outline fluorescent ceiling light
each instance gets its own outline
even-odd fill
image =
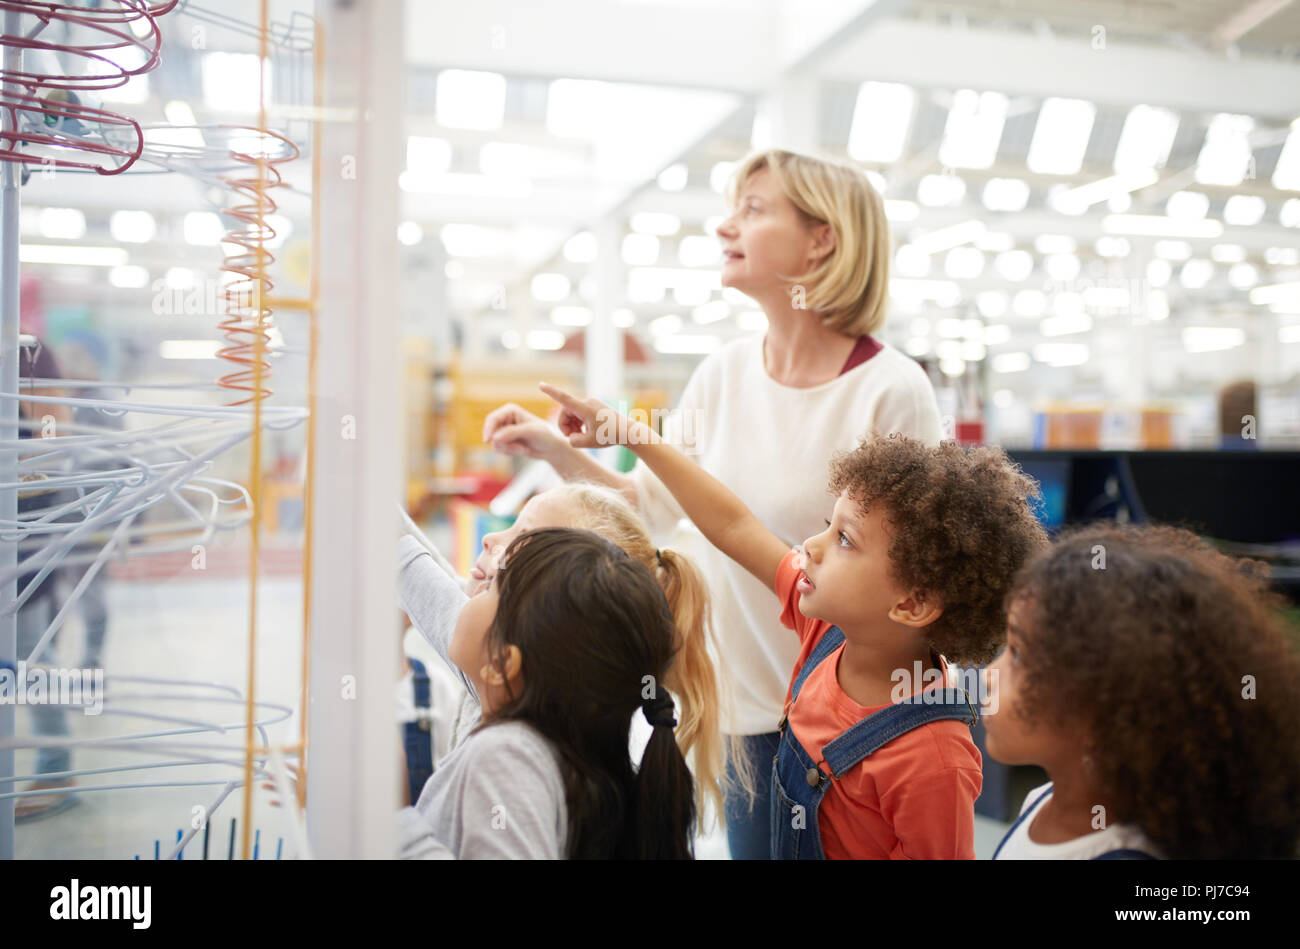
[[[899,274],[906,277],[918,278],[928,276],[931,265],[931,258],[929,254],[913,244],[903,244],[895,253],[895,266]]]
[[[406,168],[417,176],[442,173],[450,170],[453,155],[451,143],[444,138],[425,136],[409,136],[407,141]]]
[[[592,319],[592,313],[589,308],[580,306],[555,306],[550,312],[551,320],[558,325],[569,326],[586,326],[590,324]]]
[[[44,208],[39,211],[39,229],[41,236],[50,239],[66,239],[75,240],[84,237],[86,229],[85,215],[80,209],[70,208]]]
[[[554,351],[562,348],[565,341],[565,334],[557,330],[534,330],[526,332],[525,343],[528,349],[543,351]]]
[[[1145,105],[1137,105],[1132,108],[1126,117],[1117,147],[1114,163],[1115,171],[1122,175],[1133,173],[1146,173],[1165,167],[1178,126],[1178,116],[1169,110]]]
[[[947,166],[965,168],[988,168],[995,160],[1009,104],[1008,98],[1000,92],[977,93],[973,90],[966,89],[955,92],[938,156],[941,163]]]
[[[723,161],[715,164],[710,171],[709,180],[711,189],[719,194],[725,192],[730,179],[737,166],[735,162]]]
[[[1180,191],[1171,195],[1166,204],[1166,213],[1169,218],[1181,221],[1192,221],[1204,219],[1208,212],[1210,203],[1208,195],[1198,192]]]
[[[1009,307],[1009,299],[1007,293],[1000,291],[983,291],[976,296],[976,305],[981,315],[987,318],[997,318],[1005,315]],[[988,344],[1006,341],[990,339],[988,331],[992,327],[988,327],[985,332],[984,341]]]
[[[953,206],[960,204],[965,194],[966,188],[964,180],[954,175],[924,175],[918,183],[917,196],[921,204],[933,207]]]
[[[1029,201],[1030,189],[1028,183],[1020,179],[992,178],[987,182],[983,191],[983,202],[988,209],[995,211],[1017,212],[1023,210]]]
[[[976,248],[958,246],[949,251],[945,259],[945,275],[952,279],[973,279],[978,278],[985,268],[985,258],[983,253]]]
[[[504,256],[508,249],[508,238],[505,232],[498,229],[463,223],[448,223],[441,228],[439,236],[448,254],[455,257],[497,257]]]
[[[659,258],[659,241],[657,237],[647,234],[628,234],[622,240],[621,255],[624,262],[632,266],[646,266],[653,265]]]
[[[511,198],[528,198],[534,188],[527,178],[508,178],[469,173],[439,173],[427,174],[404,170],[399,176],[399,187],[406,192],[462,197]]]
[[[261,59],[256,53],[210,52],[203,57],[201,66],[204,101],[212,109],[225,112],[256,113],[260,105]],[[266,65],[266,101],[269,107],[273,102],[272,66],[269,61]]]
[[[1067,235],[1043,234],[1034,239],[1034,249],[1041,254],[1061,254],[1074,252],[1077,248],[1077,243],[1074,238]]]
[[[1282,206],[1279,212],[1279,223],[1285,227],[1300,227],[1300,199],[1288,199]]]
[[[680,240],[678,246],[678,257],[681,264],[688,267],[701,267],[714,265],[721,259],[721,246],[717,238],[701,235],[687,235]]]
[[[995,260],[995,268],[1004,279],[1017,282],[1026,279],[1032,271],[1034,266],[1034,257],[1026,250],[1012,250],[998,254]]]
[[[566,275],[557,273],[538,273],[531,279],[530,290],[534,299],[546,302],[556,302],[564,299],[569,295],[571,287],[570,280]]]
[[[1029,353],[1025,352],[1000,353],[992,357],[991,363],[993,371],[1000,373],[1008,373],[1024,371],[1030,368],[1031,362]]]
[[[116,266],[126,263],[128,256],[127,251],[117,247],[62,245],[21,244],[20,249],[19,262],[37,264],[57,264],[95,266]]]
[[[719,321],[728,317],[731,312],[731,306],[724,300],[714,300],[695,307],[692,313],[692,320],[698,324],[707,324]]]
[[[661,212],[639,212],[631,215],[630,226],[633,231],[642,234],[648,234],[656,236],[671,236],[677,233],[681,227],[681,219],[673,214]]]
[[[848,148],[850,155],[857,160],[884,163],[890,163],[898,159],[904,148],[915,105],[915,92],[908,86],[896,83],[868,81],[860,85],[851,125]]]
[[[1233,265],[1230,269],[1228,275],[1228,283],[1236,289],[1247,290],[1255,286],[1259,280],[1259,271],[1253,264],[1242,262]]]
[[[413,246],[418,244],[422,241],[424,234],[423,228],[417,222],[411,221],[404,221],[399,226],[397,230],[397,237],[400,243],[406,246]]]
[[[1107,233],[1140,236],[1162,236],[1196,238],[1218,238],[1222,233],[1223,227],[1221,222],[1212,219],[1185,221],[1175,220],[1168,217],[1155,215],[1130,215],[1111,214],[1102,219],[1102,229]]]
[[[598,244],[595,235],[588,231],[583,231],[572,236],[564,243],[563,252],[565,259],[571,262],[583,264],[595,261],[598,254]]]
[[[1221,263],[1237,263],[1245,260],[1247,254],[1245,246],[1237,244],[1217,244],[1212,247],[1210,254],[1212,260]]]
[[[1248,116],[1222,113],[1214,117],[1207,132],[1204,144],[1198,157],[1195,174],[1197,182],[1227,186],[1235,186],[1241,183],[1251,162],[1252,154],[1248,137],[1254,126],[1254,120]]]
[[[1300,123],[1293,122],[1289,133],[1277,160],[1272,178],[1273,185],[1280,190],[1300,191]]]
[[[1027,158],[1028,169],[1039,174],[1069,175],[1077,173],[1081,167],[1097,109],[1091,102],[1077,99],[1047,98],[1041,107]]]
[[[912,245],[924,253],[933,254],[968,243],[976,239],[987,230],[986,225],[980,220],[973,219],[928,233],[912,241]]]
[[[1016,315],[1024,317],[1034,317],[1041,316],[1046,309],[1047,303],[1046,295],[1041,290],[1023,290],[1016,293],[1013,299],[1012,308]]]
[[[479,149],[479,168],[486,176],[502,178],[547,179],[581,179],[588,173],[588,164],[583,156],[572,151],[510,142],[487,142]]]
[[[680,163],[676,163],[665,168],[657,177],[657,184],[663,190],[669,192],[680,192],[686,187],[689,175],[687,165]]]
[[[721,338],[715,335],[706,334],[674,335],[657,337],[654,341],[654,347],[658,352],[666,354],[705,354],[715,352],[721,345]]]
[[[145,287],[149,282],[149,271],[142,266],[129,264],[112,267],[109,273],[109,281],[112,286],[125,289],[137,289]]]
[[[1107,177],[1059,193],[1055,202],[1057,206],[1075,208],[1085,210],[1095,204],[1112,200],[1118,196],[1125,196],[1132,192],[1156,183],[1160,176],[1153,170],[1145,169]]]
[[[506,91],[506,80],[504,76],[494,72],[447,69],[438,74],[435,97],[435,117],[438,124],[451,128],[491,130],[500,128],[503,122]]]
[[[148,211],[136,210],[120,210],[113,212],[110,218],[110,231],[115,240],[125,243],[146,243],[153,239],[156,229],[155,219]]]
[[[201,211],[199,212],[188,212],[183,219],[183,233],[186,243],[197,246],[214,246],[221,242],[227,231],[220,217],[214,212]]]
[[[1184,287],[1193,290],[1198,290],[1203,288],[1209,283],[1213,276],[1215,268],[1211,262],[1197,258],[1188,260],[1180,270],[1179,278]]]
[[[1091,353],[1087,345],[1080,343],[1048,342],[1039,344],[1033,347],[1033,355],[1036,360],[1053,367],[1063,367],[1086,364]]]
[[[1230,196],[1225,203],[1224,212],[1224,223],[1235,226],[1253,226],[1261,221],[1266,210],[1266,201],[1260,196],[1239,194]]]
[[[908,222],[916,219],[919,214],[919,206],[914,202],[905,200],[885,199],[884,204],[887,219],[894,222]]]
[[[1252,304],[1272,306],[1276,305],[1300,307],[1300,282],[1289,282],[1257,287],[1250,292],[1249,299]]]
[[[1180,240],[1162,240],[1154,242],[1153,251],[1156,257],[1166,260],[1186,260],[1191,256],[1192,248],[1188,242]]]

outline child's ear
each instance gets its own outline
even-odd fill
[[[931,624],[943,615],[943,607],[933,595],[929,597],[918,591],[914,591],[895,604],[888,614],[891,620],[915,628],[922,628]]]
[[[508,681],[513,681],[519,677],[522,669],[522,654],[518,647],[512,644],[505,647],[497,662],[484,665],[480,672],[480,676],[484,682],[494,686],[502,686]]]

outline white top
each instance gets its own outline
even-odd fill
[[[1060,859],[1090,860],[1110,851],[1121,850],[1135,850],[1154,857],[1159,856],[1155,847],[1136,826],[1121,824],[1111,824],[1103,829],[1066,842],[1051,844],[1037,843],[1030,839],[1029,828],[1042,805],[1051,795],[1052,783],[1050,782],[1030,791],[1021,809],[1021,817],[1000,843],[993,859],[1002,860],[1025,859]]]
[[[676,411],[665,423],[665,435],[675,440],[682,434],[695,445],[678,444],[704,468],[737,494],[766,526],[791,546],[823,530],[835,500],[827,491],[829,460],[837,451],[853,449],[865,435],[898,432],[936,446],[942,436],[937,403],[929,378],[915,361],[887,344],[872,358],[828,382],[808,388],[789,387],[772,380],[764,367],[762,334],[732,341],[700,362],[684,391]],[[799,638],[780,623],[781,606],[770,590],[706,541],[685,517],[681,507],[642,461],[630,472],[637,489],[640,511],[659,545],[676,547],[694,558],[706,577],[712,597],[713,621],[721,656],[720,671],[732,704],[732,715],[723,715],[723,732],[742,735],[775,732],[799,648]]]

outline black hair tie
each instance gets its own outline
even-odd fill
[[[659,565],[663,567],[663,562],[660,549],[656,549],[655,553],[656,559]]]
[[[673,698],[666,689],[658,688],[656,692],[656,697],[651,699],[644,699],[641,704],[643,714],[652,727],[663,727],[674,728],[678,725],[673,713],[675,707]]]

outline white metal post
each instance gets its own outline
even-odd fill
[[[319,203],[321,213],[319,374],[321,389],[311,423],[315,428],[313,579],[307,813],[308,831],[314,854],[324,858],[387,858],[393,856],[393,816],[397,802],[398,732],[390,699],[398,668],[398,635],[394,577],[402,439],[398,342],[397,245],[399,157],[402,153],[403,4],[395,0],[321,0],[316,9],[324,24],[324,105]]]

